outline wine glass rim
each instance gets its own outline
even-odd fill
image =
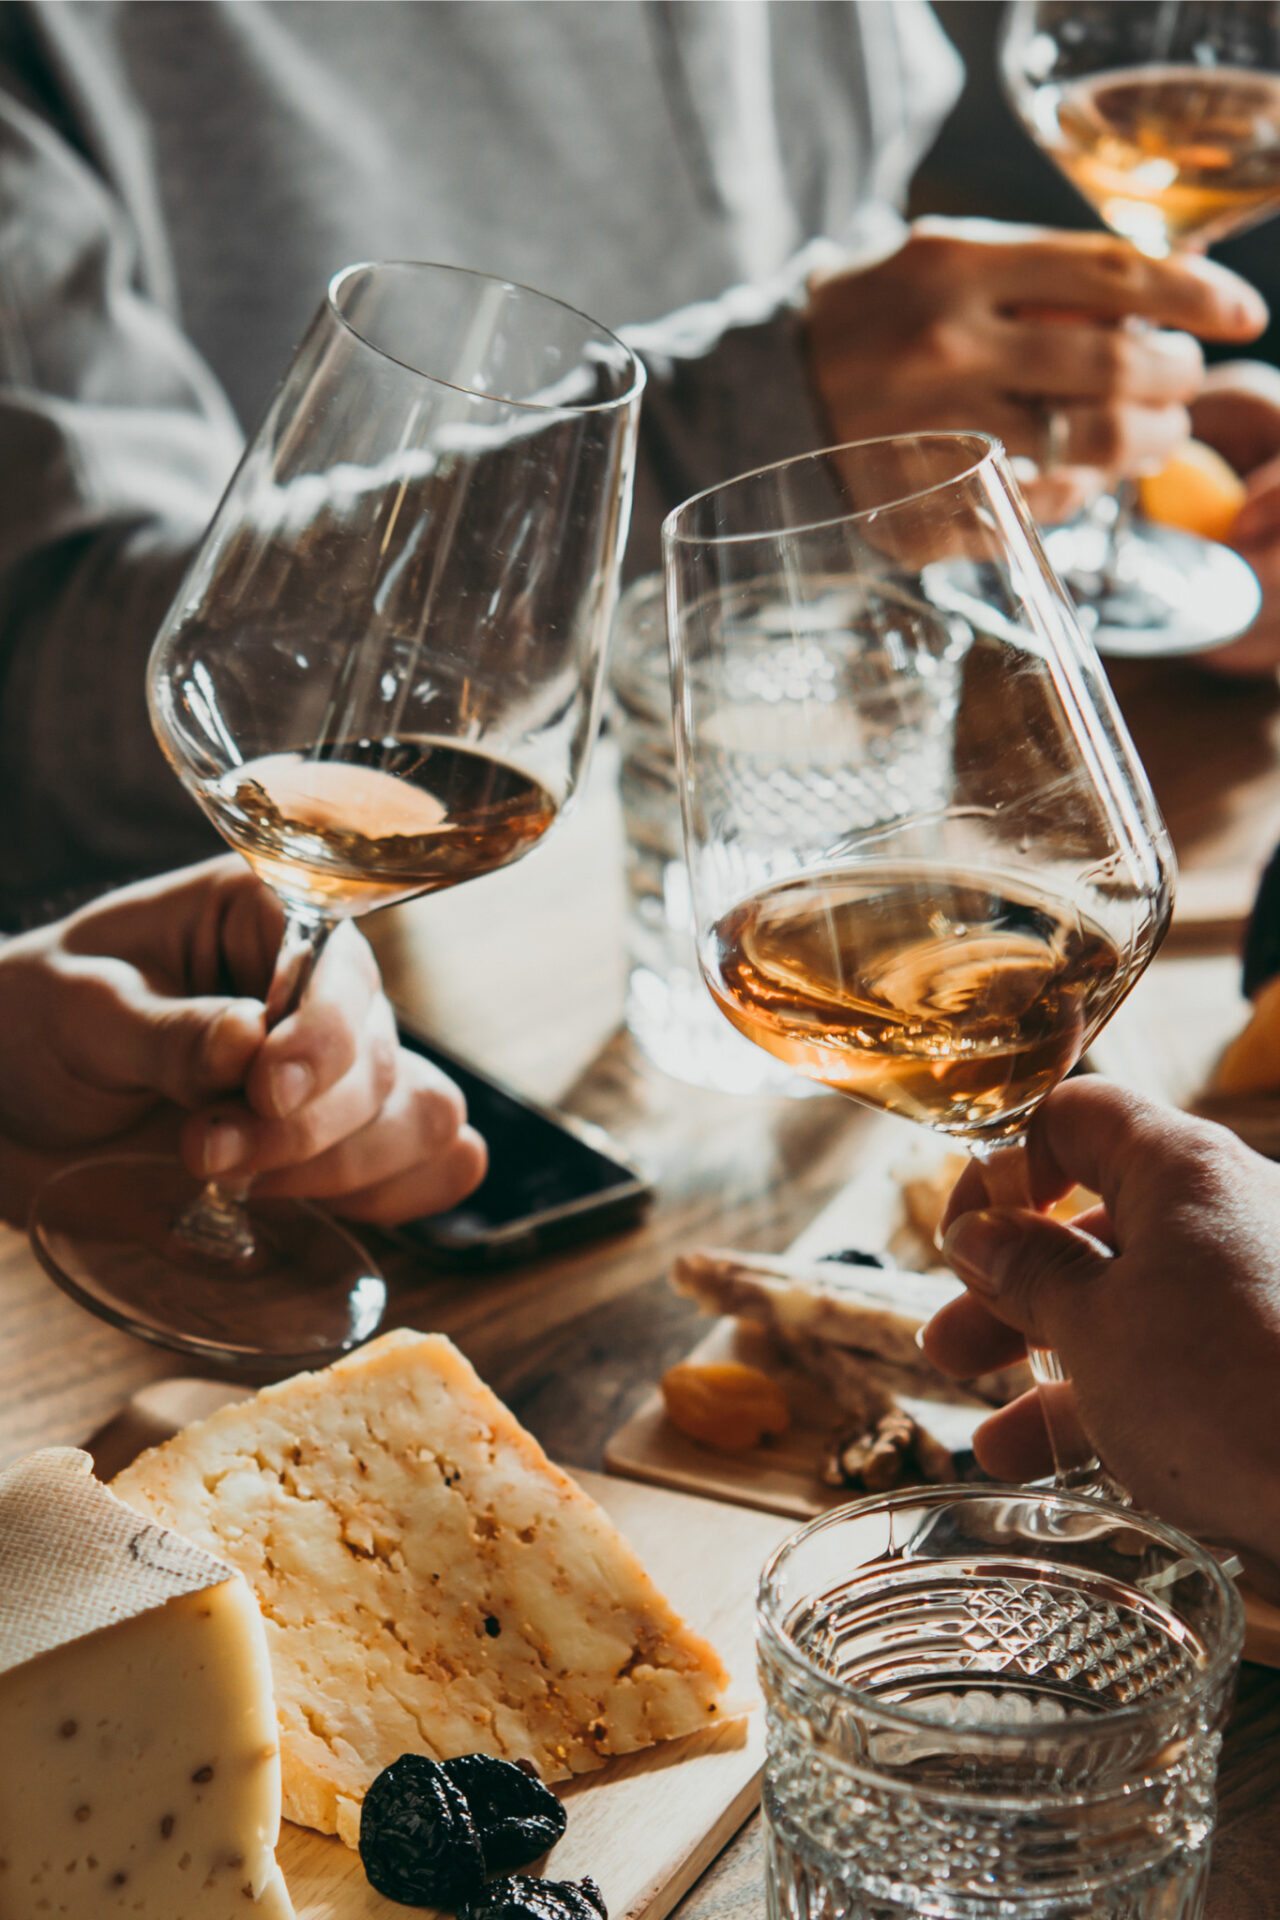
[[[984,467],[1004,455],[1004,447],[1000,439],[980,431],[937,429],[905,434],[876,436],[856,441],[839,443],[769,463],[708,487],[689,497],[666,516],[662,526],[662,538],[666,546],[728,547],[773,538],[816,532],[828,527],[868,521],[969,480]],[[680,523],[692,509],[713,496],[729,494],[771,474],[815,464],[843,454],[864,452],[877,447],[900,446],[910,443],[941,442],[969,445],[974,452],[970,461],[942,479],[878,502],[872,507],[847,509],[814,519],[732,532],[687,532]]]
[[[573,305],[528,284],[501,275],[459,266],[447,262],[396,259],[356,261],[339,269],[331,277],[326,288],[326,306],[336,322],[371,353],[432,384],[471,398],[538,414],[580,414],[614,412],[638,397],[644,389],[646,374],[643,362],[617,333]],[[393,354],[366,335],[342,309],[337,298],[344,282],[361,273],[403,272],[436,272],[484,283],[529,296],[579,320],[601,340],[615,346],[631,366],[631,380],[625,390],[606,399],[587,402],[540,402],[483,390],[447,380]]]
[[[1104,1507],[1094,1496],[1055,1489],[990,1483],[911,1487],[887,1494],[872,1495],[821,1514],[783,1542],[769,1555],[760,1574],[757,1603],[758,1632],[763,1642],[827,1696],[856,1697],[868,1718],[905,1732],[938,1734],[939,1718],[904,1705],[881,1700],[838,1678],[799,1644],[789,1629],[779,1575],[790,1555],[813,1536],[853,1517],[933,1505],[1016,1499],[1087,1517],[1110,1516],[1121,1527],[1145,1530],[1178,1556],[1175,1565],[1189,1563],[1208,1578],[1220,1606],[1222,1631],[1203,1663],[1191,1676],[1150,1701],[1102,1710],[1072,1725],[1073,1738],[1113,1737],[1119,1729],[1136,1724],[1153,1711],[1185,1707],[1223,1684],[1239,1656],[1244,1630],[1243,1604],[1234,1582],[1207,1548],[1180,1529],[1147,1513]],[[1053,1730],[1042,1723],[1029,1726],[965,1725],[964,1740],[993,1751],[1044,1737]]]

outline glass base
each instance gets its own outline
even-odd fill
[[[198,1251],[175,1233],[175,1225],[200,1193],[202,1185],[172,1160],[139,1155],[106,1157],[78,1163],[56,1174],[37,1194],[30,1221],[31,1245],[49,1276],[79,1304],[130,1334],[213,1363],[274,1375],[325,1364],[371,1337],[381,1326],[388,1298],[384,1277],[352,1233],[307,1201],[250,1197],[246,1206],[255,1241],[251,1255],[227,1260]]]
[[[1252,568],[1233,550],[1176,529],[1142,521],[1112,539],[1111,528],[1086,519],[1050,531],[1043,540],[1050,560],[1075,601],[1082,623],[1101,654],[1119,657],[1159,657],[1202,651],[1234,640],[1250,626],[1261,606],[1261,589]]]

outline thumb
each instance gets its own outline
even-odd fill
[[[1023,1333],[1031,1346],[1056,1348],[1069,1344],[1082,1303],[1081,1288],[1105,1274],[1113,1256],[1105,1248],[1081,1231],[1034,1212],[985,1209],[962,1214],[949,1226],[941,1250],[957,1275],[997,1319]]]
[[[266,1035],[262,1002],[214,996],[172,998],[144,990],[134,994],[121,1007],[111,1049],[117,1056],[121,1080],[159,1095],[189,1110],[241,1086],[253,1057]]]

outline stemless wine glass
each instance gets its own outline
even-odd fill
[[[983,435],[940,433],[872,441],[802,457],[731,481],[683,504],[663,527],[680,771],[700,967],[720,1009],[755,1044],[826,1086],[960,1140],[985,1162],[992,1199],[1026,1201],[1021,1141],[1035,1105],[1076,1063],[1157,950],[1172,908],[1173,861],[1168,837],[1097,660],[1045,555],[999,445]],[[1092,1483],[1098,1468],[1072,1417],[1056,1355],[1032,1355],[1062,1481]]]
[[[272,1025],[297,1006],[328,933],[342,920],[503,867],[536,845],[579,786],[598,719],[604,653],[628,519],[643,369],[625,345],[590,319],[531,289],[453,267],[402,262],[358,265],[338,273],[227,493],[150,655],[148,693],[154,729],[180,780],[286,907],[286,930],[266,1009]],[[212,1359],[273,1366],[315,1362],[369,1337],[383,1316],[385,1284],[358,1241],[317,1209],[296,1201],[253,1201],[226,1179],[199,1189],[176,1164],[121,1155],[65,1169],[36,1198],[32,1244],[53,1276],[85,1304],[135,1334]]]
[[[1197,252],[1270,216],[1280,207],[1280,4],[1275,0],[1041,0],[1014,0],[1002,36],[1000,63],[1009,98],[1030,134],[1113,231],[1154,257]],[[1247,563],[1227,548],[1169,527],[1133,524],[1134,489],[1126,483],[1074,526],[1054,530],[1045,543],[1104,651],[1122,653],[1191,651],[1232,638],[1249,625],[1260,605],[1260,589]]]

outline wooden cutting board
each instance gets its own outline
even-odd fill
[[[724,1727],[612,1761],[602,1770],[557,1788],[569,1812],[568,1830],[544,1866],[548,1877],[571,1879],[592,1875],[604,1893],[611,1920],[662,1920],[757,1805],[765,1735],[754,1675],[754,1600],[759,1573],[770,1552],[793,1529],[775,1517],[582,1471],[574,1476],[630,1540],[657,1584],[689,1622],[715,1644],[734,1678],[733,1704],[754,1709]],[[379,1896],[369,1887],[358,1857],[337,1840],[285,1823],[278,1852],[299,1920],[404,1920],[410,1909]],[[141,1450],[244,1393],[207,1381],[169,1380],[144,1390],[88,1444],[102,1477],[116,1473]]]
[[[791,1405],[792,1423],[787,1433],[740,1454],[720,1453],[682,1435],[667,1419],[657,1387],[605,1446],[608,1471],[654,1485],[752,1507],[802,1521],[854,1497],[849,1490],[829,1487],[821,1476],[830,1437],[841,1421],[838,1408],[810,1378],[781,1364],[764,1331],[731,1319],[709,1320],[707,1332],[688,1358],[698,1364],[732,1360],[762,1367],[780,1381]],[[879,1253],[891,1248],[904,1265],[905,1215],[899,1173],[926,1175],[950,1152],[947,1143],[899,1120],[882,1117],[867,1136],[856,1176],[793,1244],[792,1253],[815,1258],[844,1247]],[[919,1415],[945,1446],[968,1447],[973,1427],[990,1409],[977,1403],[965,1408],[950,1406],[933,1419]],[[911,1264],[925,1265],[924,1248],[917,1246]]]

